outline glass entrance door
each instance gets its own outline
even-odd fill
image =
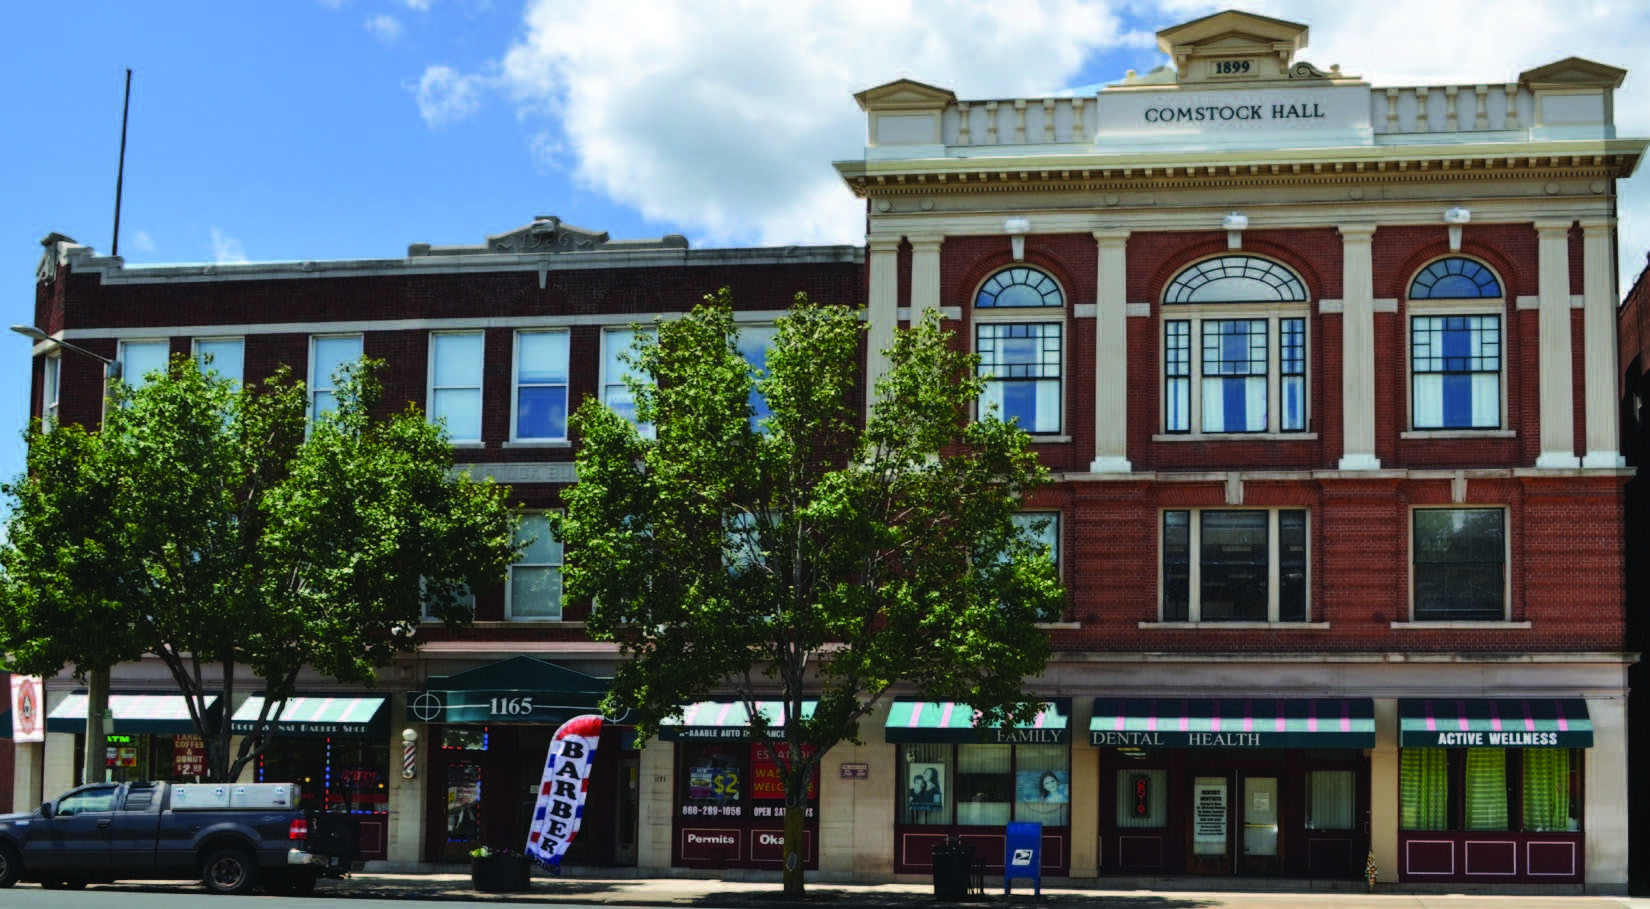
[[[1245,874],[1276,874],[1281,870],[1279,824],[1279,785],[1277,777],[1243,776],[1242,781],[1242,855],[1239,872]]]

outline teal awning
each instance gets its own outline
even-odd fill
[[[105,720],[105,733],[136,734],[192,734],[197,731],[190,717],[187,698],[180,694],[152,694],[110,693],[109,709],[113,716],[112,724]],[[46,731],[52,733],[81,733],[85,731],[88,694],[82,691],[68,694],[47,715]],[[216,695],[206,695],[205,700],[209,713],[213,710],[218,699]]]
[[[296,696],[289,699],[278,715],[271,715],[269,726],[277,735],[296,736],[387,736],[389,729],[384,697],[324,696]],[[252,734],[266,699],[260,696],[250,696],[232,716],[231,729],[235,734]]]
[[[970,705],[960,702],[934,702],[899,699],[893,703],[885,726],[885,740],[889,743],[1030,743],[1064,744],[1069,742],[1069,720],[1071,713],[1070,698],[1054,698],[1030,723],[1009,727],[979,727],[975,726],[976,712]]]
[[[405,720],[418,723],[475,724],[502,723],[559,725],[575,716],[600,712],[600,703],[608,692],[609,681],[528,656],[517,656],[452,675],[429,677],[426,690],[407,693]]]
[[[1400,747],[1471,747],[1516,748],[1540,747],[1587,748],[1593,746],[1593,728],[1585,700],[1580,698],[1530,698],[1526,699],[1399,699]]]
[[[660,723],[658,738],[667,741],[716,739],[748,740],[751,716],[743,701],[707,701],[685,705],[681,720],[670,719]],[[756,711],[771,729],[783,726],[784,701],[760,701],[755,703]],[[802,719],[811,717],[818,701],[808,700],[801,702]]]
[[[1096,698],[1090,726],[1090,744],[1100,747],[1144,748],[1157,747],[1235,749],[1250,748],[1374,748],[1376,739],[1372,698],[1323,699],[1236,698],[1232,699],[1130,699]]]

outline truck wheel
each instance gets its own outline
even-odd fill
[[[21,858],[15,849],[8,844],[0,843],[0,888],[10,888],[18,881],[22,870]]]
[[[205,888],[211,893],[228,895],[248,893],[256,885],[257,869],[253,856],[243,849],[232,847],[216,850],[209,854],[202,865],[201,875]]]

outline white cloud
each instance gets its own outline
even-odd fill
[[[428,11],[432,4],[432,0],[403,0],[404,5],[408,8],[417,11]]]
[[[346,4],[349,0],[316,0],[321,5],[332,10],[337,10]]]
[[[130,245],[139,252],[144,253],[154,253],[157,248],[152,236],[146,231],[142,230],[134,230],[130,238]]]
[[[242,244],[239,240],[226,234],[220,228],[214,227],[211,230],[211,241],[213,252],[213,261],[222,264],[243,263],[249,261]]]
[[[386,14],[378,14],[366,20],[365,24],[366,30],[380,40],[391,44],[400,37],[403,31],[401,22],[393,16]]]
[[[864,205],[847,193],[829,162],[862,154],[865,122],[852,94],[903,76],[952,89],[965,98],[1031,97],[1072,84],[1086,59],[1115,48],[1153,46],[1151,32],[1232,6],[1309,25],[1311,42],[1300,57],[1325,68],[1333,63],[1378,85],[1515,82],[1519,73],[1573,54],[1631,69],[1643,59],[1650,7],[1625,0],[1389,0],[1378,3],[1325,4],[1318,0],[1236,0],[1236,4],[1165,0],[1119,3],[1067,0],[928,3],[921,0],[815,0],[762,4],[728,0],[632,0],[604,5],[528,0],[522,33],[503,56],[496,81],[433,66],[419,87],[420,108],[433,126],[473,113],[483,87],[501,86],[529,122],[532,147],[546,166],[570,172],[579,184],[701,243],[861,242]],[[1623,272],[1636,273],[1650,241],[1649,173],[1626,183],[1622,219]],[[1645,66],[1616,95],[1621,135],[1650,135],[1650,66]]]
[[[430,127],[438,127],[464,119],[479,110],[481,89],[487,84],[483,77],[462,74],[447,65],[428,66],[414,90],[421,116]]]

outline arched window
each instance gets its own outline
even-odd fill
[[[1259,433],[1299,433],[1308,430],[1306,386],[1308,293],[1299,275],[1280,263],[1250,255],[1225,255],[1197,262],[1177,273],[1164,292],[1164,429],[1170,434]]]
[[[1049,274],[1030,266],[1016,265],[991,274],[981,285],[975,296],[975,350],[980,359],[977,373],[987,381],[980,400],[982,415],[993,405],[1002,420],[1018,420],[1020,427],[1033,434],[1058,434],[1062,428],[1063,331],[1065,322],[1063,290]]]
[[[1502,425],[1502,311],[1504,307],[1502,283],[1486,265],[1466,257],[1452,256],[1433,261],[1420,270],[1409,285],[1411,384],[1411,428],[1418,431],[1498,430]],[[1436,306],[1431,301],[1475,301],[1482,301],[1478,307],[1455,302]]]
[[[1502,294],[1499,282],[1490,270],[1476,261],[1462,257],[1449,257],[1432,262],[1418,273],[1411,284],[1408,295],[1410,299],[1473,299],[1500,298]]]

